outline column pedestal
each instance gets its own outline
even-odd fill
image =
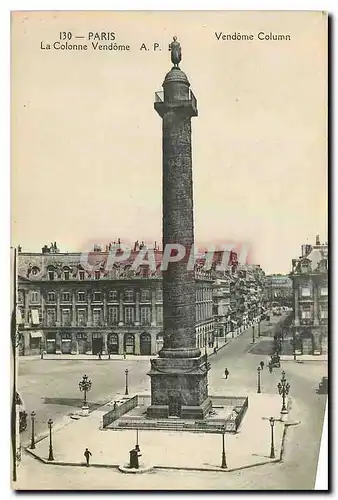
[[[208,396],[207,383],[207,372],[206,357],[202,356],[199,358],[156,358],[151,361],[151,370],[148,374],[151,378],[151,405],[147,410],[147,416],[151,418],[167,418],[171,416],[175,416],[184,419],[203,419],[209,412],[212,406],[211,400]]]

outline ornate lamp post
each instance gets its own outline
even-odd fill
[[[140,452],[139,439],[139,431],[137,427],[136,432],[136,442],[135,449],[139,452]]]
[[[222,457],[221,468],[226,469],[227,467],[226,457],[225,450],[225,427],[224,425],[224,429],[222,433]]]
[[[88,415],[88,411],[89,409],[87,401],[87,392],[91,391],[92,384],[91,380],[89,380],[87,375],[84,375],[82,380],[79,382],[79,386],[80,392],[84,392],[84,399],[82,409],[85,415]]]
[[[255,343],[255,326],[253,323],[252,330],[252,343]]]
[[[129,372],[127,368],[125,371],[125,395],[129,395],[128,388],[128,374]]]
[[[257,393],[261,393],[261,368],[262,367],[258,366],[257,371]]]
[[[287,408],[285,403],[286,397],[289,394],[290,386],[285,377],[285,371],[282,371],[282,376],[281,380],[278,384],[277,386],[279,394],[282,396],[282,404],[281,413],[283,414],[287,414],[288,412]]]
[[[277,420],[273,417],[270,417],[269,422],[270,422],[271,430],[271,443],[270,458],[275,458],[274,440],[274,430],[275,420]]]
[[[34,434],[35,422],[35,418],[36,414],[35,411],[32,411],[31,414],[31,442],[30,449],[35,449],[35,438]]]
[[[51,418],[50,418],[47,423],[48,423],[49,431],[49,454],[48,461],[52,461],[54,460],[52,442],[52,428],[53,422]]]

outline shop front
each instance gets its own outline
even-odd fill
[[[72,348],[71,350],[72,344],[72,337],[71,333],[67,333],[62,333],[61,336],[61,353],[64,354],[71,354]]]
[[[110,333],[108,336],[108,353],[113,354],[118,354],[119,352],[119,345],[118,334],[116,333]]]
[[[76,334],[77,346],[77,353],[80,354],[86,354],[87,352],[87,334],[83,332],[79,332]]]
[[[103,351],[103,337],[101,333],[93,333],[92,336],[92,354],[97,355]]]
[[[46,350],[47,354],[56,354],[56,334],[54,333],[47,333],[46,340]]]
[[[40,354],[42,345],[41,346],[42,338],[43,336],[42,331],[31,331],[30,336],[30,354],[33,355]]]
[[[130,333],[126,333],[124,336],[124,352],[127,354],[134,354],[135,352],[135,339],[134,334]]]
[[[151,355],[151,335],[145,332],[143,332],[140,336],[140,354],[143,355]]]

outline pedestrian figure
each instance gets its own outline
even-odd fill
[[[117,406],[117,402],[115,401],[114,400],[113,409],[114,410],[116,410]]]
[[[269,373],[272,373],[273,371],[273,366],[271,362],[268,364],[269,369]]]
[[[98,359],[101,360],[102,359],[100,350],[98,353]]]
[[[126,359],[126,351],[124,351],[124,359]]]
[[[92,454],[88,449],[89,448],[86,448],[84,454],[84,455],[86,459],[86,464],[88,468],[89,466],[89,457],[93,455]]]
[[[264,366],[264,361],[261,361],[260,364],[261,370],[263,370]]]
[[[224,374],[225,372],[225,378],[228,379],[229,373],[228,369],[226,367]]]
[[[214,354],[218,353],[217,352],[217,348],[215,346],[214,348]]]

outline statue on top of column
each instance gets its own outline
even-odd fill
[[[181,60],[182,56],[180,43],[177,41],[177,37],[175,35],[173,38],[173,42],[170,43],[171,59],[171,60],[174,65],[174,67],[179,69],[179,66],[178,66]]]

